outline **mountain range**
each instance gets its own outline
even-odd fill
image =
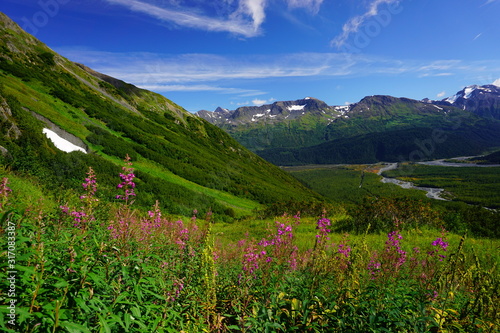
[[[329,106],[325,102],[309,97],[293,101],[276,102],[272,104],[250,107],[241,107],[232,111],[220,108],[212,112],[204,110],[195,113],[200,117],[220,127],[245,146],[271,162],[280,165],[338,163],[371,163],[379,161],[394,161],[417,160],[479,154],[487,148],[500,146],[500,87],[494,84],[480,86],[472,85],[464,88],[453,96],[437,101],[427,99],[417,100],[380,95],[365,97],[357,103],[344,106]],[[438,130],[442,139],[432,144],[432,149],[422,149],[422,142],[428,143]]]
[[[4,14],[0,13],[0,165],[17,177],[27,177],[60,200],[65,200],[65,190],[79,188],[89,166],[95,170],[102,199],[113,201],[123,161],[128,153],[134,165],[137,186],[135,204],[139,207],[151,207],[157,198],[166,211],[172,214],[191,215],[195,208],[201,215],[210,210],[219,218],[228,219],[242,217],[277,201],[318,201],[319,196],[304,186],[296,179],[248,150],[219,128],[192,114],[163,96],[97,72],[81,64],[74,63],[56,53],[34,37],[24,31]],[[69,142],[82,149],[68,153],[61,150],[44,133],[57,134],[57,141]]]

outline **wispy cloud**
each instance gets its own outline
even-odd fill
[[[500,60],[468,61],[455,59],[433,60],[396,59],[356,54],[347,56],[341,53],[301,53],[262,55],[256,54],[234,56],[207,54],[187,54],[177,55],[146,53],[115,53],[76,49],[60,49],[55,50],[73,61],[80,62],[98,71],[147,89],[159,92],[178,91],[192,92],[201,91],[250,97],[265,95],[259,88],[248,89],[247,83],[295,78],[298,82],[301,78],[314,79],[405,75],[416,78],[437,77],[454,75],[464,77],[476,75],[498,75],[500,71]]]
[[[496,2],[499,0],[487,0],[482,6],[488,5],[494,2]]]
[[[372,0],[369,4],[367,9],[362,15],[355,16],[350,19],[343,25],[342,32],[338,35],[331,41],[331,45],[338,48],[341,48],[352,34],[358,33],[360,29],[366,21],[370,18],[378,15],[379,11],[379,7],[384,4],[390,5],[399,3],[401,0]]]
[[[228,32],[239,36],[248,37],[253,37],[261,35],[262,31],[261,27],[266,18],[266,13],[270,0],[218,0],[210,2],[197,1],[193,2],[180,1],[172,0],[168,1],[142,0],[103,0],[110,4],[123,6],[132,11],[142,13],[161,21],[170,23],[180,27],[217,32]],[[281,3],[286,3],[290,9],[300,8],[309,11],[314,14],[318,13],[324,0],[285,0]],[[285,9],[281,6],[281,10]]]
[[[254,37],[260,33],[260,26],[264,21],[266,0],[239,0],[239,6],[226,17],[214,17],[200,13],[200,8],[172,6],[168,4],[161,6],[144,1],[134,0],[104,0],[109,3],[126,7],[132,11],[144,13],[161,21],[169,22],[184,27],[211,31],[228,32],[247,37]],[[227,1],[229,7],[231,1]]]
[[[441,92],[436,95],[438,98],[441,98],[445,96],[446,94],[446,92],[444,91]]]
[[[65,49],[61,48],[57,51],[74,61],[83,63],[96,70],[138,85],[165,84],[175,84],[207,82],[214,82],[220,80],[239,80],[293,77],[306,77],[322,75],[332,76],[347,75],[353,70],[353,66],[370,60],[352,57],[348,58],[341,54],[331,53],[305,53],[264,55],[254,54],[246,56],[225,56],[210,54],[188,54],[176,55],[145,53],[116,53],[74,49]]]
[[[287,3],[290,8],[304,8],[308,10],[314,14],[316,14],[319,12],[321,5],[323,2],[323,0],[286,0]]]
[[[266,92],[256,90],[235,88],[204,84],[183,84],[185,85],[179,84],[175,85],[167,84],[146,84],[141,86],[141,88],[161,93],[166,92],[215,92],[223,94],[237,94],[241,96],[254,96],[266,94]]]

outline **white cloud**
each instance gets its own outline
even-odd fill
[[[500,86],[500,78],[496,80],[491,84],[498,86],[499,88]]]
[[[265,16],[265,10],[266,0],[240,0],[239,8],[235,16],[239,16],[240,12],[251,16],[253,21],[254,33],[257,33],[261,24],[264,22]]]
[[[344,45],[351,34],[357,33],[362,26],[366,20],[379,14],[379,7],[383,4],[391,5],[392,4],[396,4],[400,2],[400,0],[372,0],[369,5],[367,11],[361,15],[353,17],[344,24],[342,29],[342,33],[338,35],[331,41],[331,45],[340,48]]]
[[[455,59],[452,59],[448,60],[436,60],[424,65],[419,67],[418,70],[420,72],[427,73],[431,73],[436,76],[436,72],[441,73],[443,73],[450,70],[458,68],[462,63],[462,61]]]
[[[255,99],[251,101],[253,102],[252,103],[257,106],[259,106],[267,103],[267,100]]]
[[[444,97],[446,94],[446,92],[444,91],[441,92],[436,95],[438,98]]]
[[[240,0],[238,9],[226,17],[212,17],[201,14],[199,8],[185,8],[177,6],[170,8],[163,6],[155,5],[144,1],[134,0],[104,0],[110,3],[123,6],[133,11],[143,13],[162,21],[170,22],[183,27],[192,28],[210,31],[221,31],[228,32],[247,37],[253,37],[259,34],[259,28],[265,18],[264,8],[266,0]]]

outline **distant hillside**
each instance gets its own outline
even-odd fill
[[[89,165],[98,172],[98,182],[111,192],[115,190],[122,161],[126,154],[132,157],[137,177],[137,205],[149,207],[157,198],[169,213],[189,215],[194,208],[201,213],[210,209],[218,216],[230,217],[251,214],[254,209],[281,200],[313,200],[318,196],[306,188],[294,178],[249,151],[220,129],[193,115],[161,95],[135,87],[122,81],[94,71],[83,65],[74,63],[55,53],[42,43],[24,31],[6,16],[0,12],[0,163],[15,172],[37,178],[49,190],[58,193],[58,189],[79,187]],[[85,147],[88,153],[76,152],[66,153],[59,150],[42,132],[43,128],[50,128]]]
[[[407,161],[416,162],[431,159],[443,158],[453,156],[480,154],[487,146],[481,138],[483,135],[490,136],[494,134],[491,128],[487,127],[484,134],[479,128],[467,128],[458,133],[452,130],[440,130],[439,135],[441,139],[437,142],[430,139],[436,136],[436,132],[429,128],[416,128],[403,130],[374,133],[329,141],[318,145],[300,148],[278,148],[262,150],[257,153],[267,160],[275,164],[284,166],[312,164],[352,164],[375,163],[380,161],[393,162],[403,162]],[[500,140],[495,140],[496,144],[500,144]],[[500,125],[495,129],[500,132]]]

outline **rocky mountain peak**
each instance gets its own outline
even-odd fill
[[[465,87],[454,95],[442,100],[441,102],[445,102],[462,109],[467,110],[483,117],[490,118],[500,119],[500,78],[491,84],[483,85],[472,85]]]
[[[216,125],[233,125],[248,124],[264,122],[273,122],[297,119],[307,114],[318,114],[316,115],[337,113],[335,108],[327,105],[324,101],[311,97],[306,97],[302,99],[289,101],[277,101],[271,104],[267,104],[259,106],[246,106],[240,107],[234,110],[230,110],[219,107],[214,111],[201,110],[196,113],[198,116]]]

